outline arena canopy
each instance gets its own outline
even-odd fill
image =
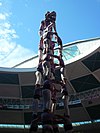
[[[73,62],[78,60],[86,56],[94,51],[98,48],[100,47],[100,38],[94,38],[90,39],[77,41],[70,43],[68,43],[63,45],[63,49],[62,53],[63,55],[63,59],[65,63],[65,65],[66,65]],[[12,68],[36,68],[38,64],[38,55],[37,55],[33,57],[20,63],[15,65],[16,66],[12,66]],[[57,46],[55,49],[55,55],[57,55],[58,51]],[[54,61],[57,62],[57,60]]]

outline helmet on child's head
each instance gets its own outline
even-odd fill
[[[51,21],[51,22],[55,22],[56,20],[56,12],[54,11],[51,12],[47,11],[45,15],[45,19]]]

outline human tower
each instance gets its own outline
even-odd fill
[[[56,12],[54,11],[50,12],[48,11],[45,15],[45,19],[41,21],[39,32],[40,38],[38,54],[39,58],[39,62],[38,64],[36,74],[35,72],[36,78],[35,87],[33,104],[34,106],[33,110],[33,114],[32,116],[33,118],[31,126],[30,131],[32,130],[37,131],[39,121],[43,125],[43,129],[42,132],[45,133],[46,133],[47,130],[52,130],[52,133],[56,133],[60,131],[58,130],[57,125],[61,123],[65,125],[64,126],[65,131],[71,130],[72,128],[72,124],[71,124],[69,111],[68,104],[68,100],[69,100],[67,87],[66,71],[64,63],[62,56],[62,49],[63,49],[62,45],[62,41],[57,32],[56,27]],[[64,105],[64,111],[65,109],[63,116],[55,114],[57,99],[57,94],[58,92],[61,93],[63,99]],[[60,81],[56,80],[55,75],[56,68],[57,69],[61,70],[60,71],[61,80]],[[39,103],[42,96],[42,101],[43,107],[41,115],[39,115]],[[59,54],[55,55],[55,46],[58,45],[57,50],[58,48],[58,53]],[[60,85],[60,89],[56,87],[56,83]],[[56,58],[57,62],[55,64],[55,60]],[[50,125],[48,126],[45,125]]]

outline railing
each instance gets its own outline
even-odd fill
[[[0,97],[0,109],[22,109],[26,110],[29,109],[27,110],[32,110],[33,102],[33,98],[18,98],[4,97]],[[94,89],[83,92],[75,94],[68,96],[70,97],[69,100],[69,105],[71,105],[81,103],[82,100],[92,100],[96,98],[100,98],[100,88],[95,88],[97,89]],[[63,100],[60,98],[59,97],[57,104],[58,104],[62,106],[63,106]],[[42,107],[42,100],[39,105],[40,110]]]
[[[79,93],[76,94],[76,98],[77,97],[82,100],[89,100],[93,99],[98,98],[100,97],[100,87],[99,87],[95,89],[93,89]]]

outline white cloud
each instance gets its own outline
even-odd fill
[[[2,6],[2,3],[0,1],[0,6]]]
[[[0,39],[0,67],[11,67],[15,66],[15,65],[20,63],[25,60],[32,57],[35,53],[32,51],[28,49],[21,46],[22,45],[17,44],[14,42],[9,41],[4,39]]]
[[[34,52],[26,48],[22,47],[22,46],[15,43],[10,43],[10,44],[7,42],[6,41],[4,45],[6,46],[4,48],[1,46],[2,47],[3,55],[0,61],[0,67],[11,67],[29,58],[33,56],[34,53],[32,53]]]
[[[6,15],[2,13],[0,13],[0,20],[6,20]]]
[[[4,12],[6,13],[2,12],[4,13],[0,13],[0,67],[12,67],[17,64],[31,57],[35,54],[34,52],[26,48],[21,46],[20,44],[15,44],[17,43],[12,40],[19,37],[16,32],[15,29],[13,29],[12,25],[9,20],[9,18],[11,14],[12,13],[8,13]],[[0,3],[0,7],[2,4],[3,3]]]
[[[5,22],[1,22],[0,25],[0,39],[2,39],[2,38],[6,40],[11,40],[13,38],[18,38],[18,35],[17,35],[15,30],[11,28],[11,24],[5,20]]]
[[[7,28],[5,29],[9,29],[11,27],[10,23],[4,22],[6,23],[2,23],[2,27]]]

